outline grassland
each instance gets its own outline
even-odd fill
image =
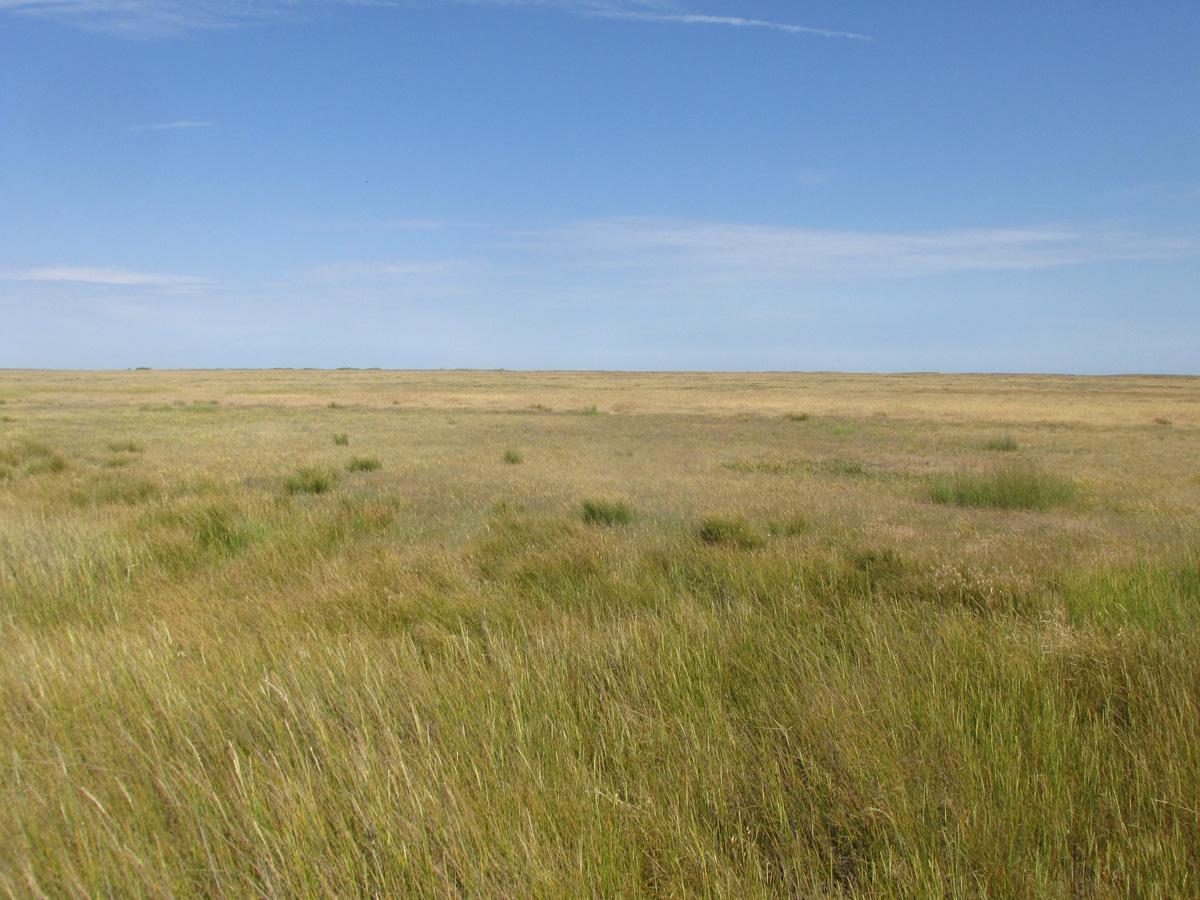
[[[0,373],[0,897],[158,898],[1187,897],[1200,894],[1200,378],[406,372],[348,371]]]

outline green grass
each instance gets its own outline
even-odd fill
[[[380,460],[376,457],[360,457],[354,456],[345,466],[347,472],[353,473],[358,472],[368,472],[375,471],[381,468],[382,464]]]
[[[0,448],[0,466],[8,474],[4,477],[23,476],[35,476],[43,474],[57,474],[66,471],[69,467],[67,460],[59,452],[40,442],[26,439]]]
[[[963,472],[935,477],[930,485],[930,496],[937,503],[967,507],[1043,511],[1072,502],[1077,494],[1077,486],[1073,480],[1026,465],[1011,465],[980,473]]]
[[[848,477],[867,477],[872,474],[860,460],[835,458],[819,459],[794,459],[743,459],[721,462],[722,468],[744,473],[786,475],[795,473],[829,475]]]
[[[331,401],[327,404],[327,408],[332,409],[342,409],[343,405],[335,401]]]
[[[585,499],[582,502],[582,519],[585,523],[606,526],[624,525],[630,523],[633,518],[633,511],[630,505],[625,500],[607,500]]]
[[[759,549],[765,545],[766,539],[760,530],[749,522],[744,516],[722,516],[714,515],[703,519],[696,529],[695,534],[705,545],[724,546],[742,550]]]
[[[785,419],[789,421],[798,422],[808,421],[811,417],[809,413],[789,413],[785,415]]]
[[[585,405],[580,411],[581,415],[594,416],[600,414],[596,405]]]
[[[509,449],[504,451],[503,458],[504,462],[510,464],[520,464],[523,460],[522,455],[514,450]]]
[[[339,480],[337,472],[331,470],[313,467],[302,467],[292,475],[285,478],[283,484],[284,489],[289,493],[321,494],[331,491],[337,486]]]
[[[1012,452],[1018,450],[1018,443],[1011,435],[1005,435],[990,439],[983,445],[985,450],[1004,452]]]
[[[347,446],[349,443],[349,437],[347,433],[333,433],[332,438],[334,445],[343,446]]]
[[[115,453],[140,453],[144,452],[144,445],[136,441],[131,440],[114,441],[109,443],[108,449]]]

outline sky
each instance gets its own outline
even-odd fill
[[[1200,374],[1200,4],[1192,0],[1079,3],[808,0],[0,0],[0,368],[299,367],[1152,373]]]

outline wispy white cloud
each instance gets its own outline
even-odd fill
[[[522,247],[576,265],[641,271],[645,277],[710,281],[781,282],[815,278],[856,279],[924,276],[973,271],[1033,270],[1108,260],[1146,260],[1200,256],[1200,235],[1158,236],[1098,227],[1037,226],[1003,229],[965,229],[912,232],[880,232],[801,229],[758,225],[638,218],[623,218],[580,223],[522,236]]]
[[[79,266],[57,266],[18,271],[0,272],[0,280],[18,281],[67,282],[121,286],[143,286],[170,289],[183,289],[215,284],[214,279],[202,277],[155,273],[147,273],[111,268]]]
[[[802,34],[867,41],[873,40],[870,36],[852,32],[824,29],[806,26],[731,16],[722,16],[681,13],[657,13],[617,8],[599,8],[589,11],[591,15],[624,20],[664,23],[718,25],[738,27],[766,28],[792,34]]]
[[[301,16],[334,6],[386,6],[399,7],[433,3],[457,3],[481,6],[548,7],[587,16],[632,21],[765,28],[792,34],[870,40],[868,36],[846,31],[740,17],[691,13],[671,0],[0,0],[0,12],[20,13],[56,19],[81,28],[135,38],[169,37],[191,31],[225,27],[282,15]]]
[[[127,130],[133,132],[182,130],[203,129],[213,127],[213,122],[206,121],[178,120],[170,122],[129,126]]]

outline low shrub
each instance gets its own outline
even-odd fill
[[[629,524],[633,518],[633,512],[628,503],[622,500],[598,500],[584,499],[582,503],[582,518],[585,523],[609,526]]]
[[[935,502],[966,507],[1041,511],[1070,502],[1076,497],[1077,487],[1073,480],[1028,466],[1012,465],[981,473],[958,473],[936,477],[930,486],[930,496]]]

